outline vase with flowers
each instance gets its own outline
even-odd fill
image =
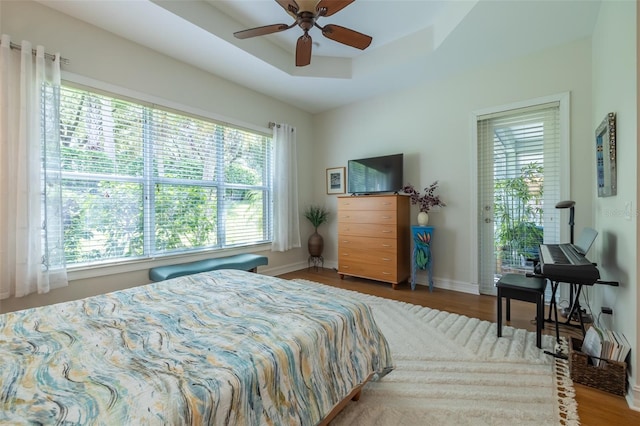
[[[419,209],[418,220],[418,224],[425,227],[428,223],[428,213],[434,206],[446,206],[446,204],[441,200],[439,195],[435,194],[438,187],[438,181],[436,181],[424,189],[424,195],[415,189],[413,185],[409,184],[403,187],[402,191],[409,195],[410,201],[412,205],[418,205]]]

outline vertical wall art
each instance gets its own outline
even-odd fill
[[[334,168],[330,168],[326,170],[327,188],[327,194],[341,194],[345,193],[345,167],[338,167]]]
[[[612,196],[617,194],[616,158],[616,113],[609,113],[603,120],[595,131],[596,153],[597,189],[597,193],[598,197],[603,197]]]

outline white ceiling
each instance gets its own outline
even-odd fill
[[[434,80],[484,64],[513,58],[591,35],[601,0],[358,0],[332,16],[319,18],[318,25],[338,24],[372,36],[374,42],[363,52],[323,37],[316,27],[309,32],[314,42],[311,66],[294,67],[295,44],[302,31],[297,27],[275,34],[243,40],[233,38],[233,31],[279,23],[291,24],[294,20],[273,0],[36,0],[41,3],[159,52],[313,113],[319,112],[364,99],[387,91],[406,88],[419,83]]]

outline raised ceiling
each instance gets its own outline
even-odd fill
[[[437,79],[491,62],[504,61],[591,35],[601,0],[395,0],[358,0],[332,16],[319,18],[319,25],[333,23],[373,36],[372,46],[363,51],[345,46],[324,37],[316,27],[309,32],[314,42],[311,64],[305,67],[294,67],[295,44],[302,31],[297,27],[275,34],[243,40],[233,38],[233,32],[258,26],[279,23],[291,24],[294,20],[273,0],[65,0],[37,0],[43,4],[149,48],[310,112],[315,113],[362,100],[381,93]]]

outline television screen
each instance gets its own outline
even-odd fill
[[[396,154],[384,156],[366,158],[348,161],[348,192],[355,194],[365,194],[385,192],[396,192],[401,190],[403,186],[403,154]]]

